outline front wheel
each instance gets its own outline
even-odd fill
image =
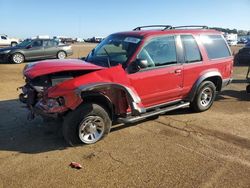
[[[95,143],[105,137],[110,131],[111,125],[111,121],[109,116],[107,112],[104,108],[97,104],[87,103],[88,104],[83,104],[76,109],[76,110],[69,113],[65,118],[63,124],[63,133],[64,137],[68,144],[72,146],[82,144],[91,144]]]
[[[196,112],[202,112],[208,110],[212,105],[214,101],[216,93],[216,88],[213,82],[209,81],[205,81],[200,84],[200,85],[195,96],[194,100],[192,101],[190,106],[192,110],[193,110]]]
[[[24,55],[20,53],[16,53],[12,55],[11,58],[12,62],[16,64],[19,64],[24,62]]]

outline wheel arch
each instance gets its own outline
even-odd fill
[[[87,97],[91,97],[90,96],[93,98],[96,95],[102,96],[103,100],[105,97],[105,101],[108,102],[109,105],[107,106],[111,107],[112,105],[112,113],[114,114],[117,103],[113,101],[113,96],[117,97],[115,92],[111,94],[112,96],[102,93],[103,90],[110,90],[121,91],[125,93],[127,102],[131,109],[132,115],[138,115],[144,112],[145,112],[145,110],[142,105],[141,103],[141,99],[140,98],[134,90],[126,86],[119,84],[110,82],[102,82],[100,83],[94,83],[86,85],[81,86],[77,88],[76,93],[77,91],[78,95],[85,95],[86,93],[90,93],[92,94]]]
[[[84,102],[91,103],[95,103],[101,106],[105,109],[107,110],[111,120],[115,119],[114,118],[115,113],[114,112],[114,105],[108,96],[107,96],[100,92],[96,91],[83,91],[82,93],[81,91],[81,96]]]
[[[211,72],[207,72],[198,78],[192,88],[187,98],[188,101],[193,101],[199,87],[202,82],[206,81],[210,81],[214,83],[216,87],[216,91],[221,91],[222,87],[222,78],[221,74],[217,71],[209,71]]]

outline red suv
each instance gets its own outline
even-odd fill
[[[28,64],[24,69],[24,75],[26,79],[26,85],[21,87],[23,92],[20,96],[20,100],[25,103],[30,110],[29,118],[33,119],[36,113],[46,118],[63,118],[63,133],[66,140],[71,146],[80,143],[91,144],[97,142],[110,132],[111,125],[118,122],[129,123],[139,121],[151,117],[156,117],[169,111],[190,106],[195,112],[201,112],[209,109],[213,103],[216,93],[230,83],[232,76],[233,58],[229,47],[220,32],[203,27],[199,28],[191,26],[176,27],[157,25],[157,29],[152,26],[138,27],[132,31],[113,34],[109,36],[94,49],[89,54],[84,60],[49,60]]]

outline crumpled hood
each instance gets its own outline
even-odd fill
[[[48,60],[36,62],[28,64],[24,67],[23,74],[27,77],[31,79],[35,78],[36,77],[53,73],[68,71],[85,70],[98,70],[105,69],[105,67],[98,66],[81,60],[75,59],[66,59],[64,60]]]

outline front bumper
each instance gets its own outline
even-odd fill
[[[24,103],[29,111],[28,118],[30,120],[34,119],[35,117],[35,115],[39,115],[43,117],[50,118],[57,118],[61,115],[68,111],[68,108],[58,102],[57,99],[41,98],[37,98],[37,95],[34,89],[28,88],[26,86],[19,88],[22,89],[23,93],[20,94],[19,97],[20,102]]]
[[[5,63],[9,62],[10,56],[9,54],[0,54],[0,62],[4,62]]]

